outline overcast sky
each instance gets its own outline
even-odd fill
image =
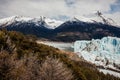
[[[44,16],[52,18],[61,19],[67,19],[75,16],[76,17],[83,17],[94,18],[95,16],[95,12],[99,10],[100,11],[107,17],[109,17],[116,21],[119,25],[120,23],[120,0],[0,0],[0,18],[1,18],[17,15],[28,16],[33,17]]]

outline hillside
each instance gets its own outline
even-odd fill
[[[37,44],[34,37],[26,36],[25,36],[21,33],[16,32],[12,31],[8,32],[4,30],[0,31],[0,80],[40,80],[120,80],[120,79],[108,74],[106,75],[105,75],[97,70],[97,69],[94,65],[83,60],[77,57],[75,57],[79,59],[77,60],[76,61],[73,57],[71,60],[70,54],[72,54],[73,53],[69,53],[63,52],[55,48],[41,44]],[[76,56],[75,54],[72,56]]]

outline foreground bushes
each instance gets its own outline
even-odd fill
[[[11,55],[5,52],[4,53],[0,53],[0,79],[3,80],[59,80],[57,79],[62,80],[73,80],[73,78],[72,71],[70,69],[66,68],[66,66],[61,62],[57,59],[49,58],[47,57],[45,61],[41,62],[40,61],[37,57],[37,55],[30,54],[27,56],[24,55],[22,59],[17,59],[16,55],[18,54],[15,53]]]

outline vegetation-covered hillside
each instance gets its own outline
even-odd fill
[[[25,36],[21,33],[16,32],[12,31],[8,32],[4,30],[0,31],[0,80],[120,80],[120,78],[117,78],[108,74],[107,75],[103,75],[105,74],[99,72],[96,68],[95,65],[93,65],[81,59],[77,60],[73,58],[70,57],[70,55],[65,53],[66,52],[61,52],[61,51],[55,48],[41,44],[37,44],[34,37],[26,36]]]

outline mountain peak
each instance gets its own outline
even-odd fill
[[[78,18],[74,17],[70,20],[73,21],[80,21]]]
[[[84,17],[80,16],[78,17],[74,17],[67,21],[74,22],[74,21],[77,22],[85,22],[94,23],[95,21],[94,19],[94,21],[89,18]],[[97,22],[97,21],[96,20],[96,22]]]

